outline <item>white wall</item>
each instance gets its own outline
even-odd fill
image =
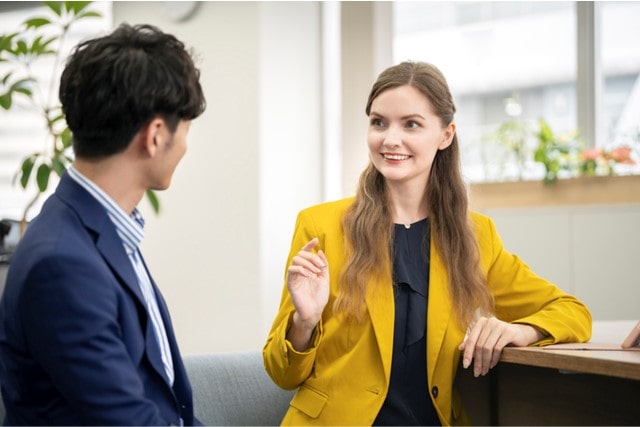
[[[495,220],[497,229],[503,239],[506,248],[527,262],[535,272],[553,282],[566,291],[580,298],[590,309],[593,317],[598,320],[617,320],[638,319],[640,315],[640,267],[638,245],[640,241],[640,204],[621,205],[579,206],[518,209],[495,209],[484,212]]]
[[[261,344],[263,344],[277,310],[284,284],[284,272],[297,212],[304,207],[322,201],[323,187],[323,153],[321,47],[321,5],[316,2],[261,2],[260,7],[260,67],[259,108],[260,119],[259,152],[259,227],[259,251],[260,269],[259,284],[263,299],[260,312],[258,330]]]
[[[282,285],[282,275],[297,211],[307,205],[319,202],[321,195],[320,146],[319,5],[315,2],[201,2],[192,18],[184,22],[171,22],[159,2],[113,2],[114,23],[148,23],[174,34],[197,52],[208,106],[206,112],[192,123],[187,154],[177,169],[171,188],[160,194],[163,210],[158,217],[146,211],[147,224],[143,252],[168,302],[180,344],[185,354],[260,349],[276,310]]]

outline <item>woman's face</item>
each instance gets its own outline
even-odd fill
[[[371,159],[375,167],[386,178],[388,185],[406,185],[426,187],[432,164],[438,150],[445,149],[451,144],[455,131],[455,124],[452,123],[443,128],[439,117],[434,114],[429,100],[417,89],[412,86],[405,85],[381,92],[372,102],[369,118],[368,143]]]

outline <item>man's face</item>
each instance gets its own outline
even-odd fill
[[[167,189],[170,185],[173,174],[178,164],[186,152],[187,146],[186,141],[191,122],[190,120],[180,120],[175,132],[172,134],[166,126],[162,128],[162,133],[164,140],[159,150],[157,160],[156,167],[152,176],[150,188],[157,190],[162,190]]]

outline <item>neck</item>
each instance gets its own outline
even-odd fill
[[[388,195],[391,213],[393,222],[397,224],[411,224],[426,218],[428,213],[426,199],[426,189],[406,186],[398,186],[388,185]]]
[[[115,201],[115,203],[127,213],[131,214],[142,198],[146,189],[141,186],[135,184],[138,182],[135,165],[129,165],[124,158],[116,155],[105,159],[96,160],[76,158],[73,163],[74,168],[100,188]]]

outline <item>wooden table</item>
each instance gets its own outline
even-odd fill
[[[474,378],[471,371],[459,368],[457,380],[473,425],[640,425],[640,351],[628,350],[571,350],[528,347],[523,348],[504,348],[500,363],[486,377]],[[611,322],[595,322],[592,343],[604,345],[618,346],[637,321],[615,321]]]

